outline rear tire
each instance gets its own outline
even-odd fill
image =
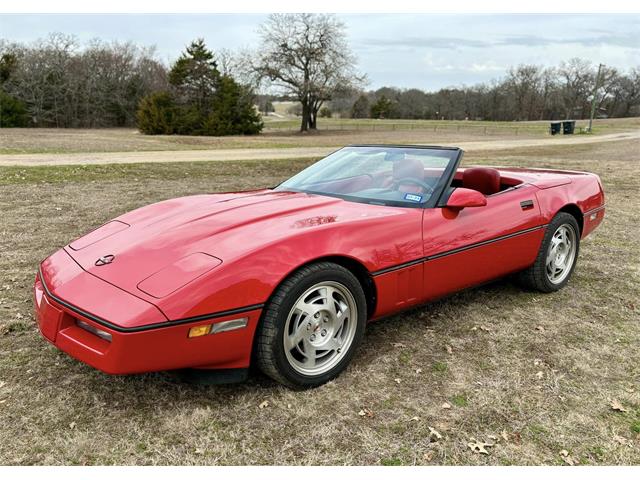
[[[310,388],[318,386],[334,378],[342,372],[350,362],[364,334],[367,315],[365,294],[357,278],[346,268],[331,262],[321,262],[303,267],[288,278],[277,288],[265,308],[256,336],[255,360],[261,371],[278,382],[293,388]]]
[[[575,217],[565,212],[560,212],[552,220],[547,227],[539,252],[533,265],[518,274],[517,278],[519,283],[528,288],[547,293],[556,291],[564,287],[569,280],[577,263],[580,239],[580,230]]]

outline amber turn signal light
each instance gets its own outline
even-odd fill
[[[207,324],[209,325],[202,325],[190,328],[188,333],[188,337],[190,338],[202,336],[207,335],[210,333],[211,329],[211,324]]]

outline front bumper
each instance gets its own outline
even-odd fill
[[[35,280],[34,291],[35,316],[41,333],[48,341],[71,356],[106,373],[113,374],[125,374],[191,368],[223,369],[248,368],[250,361],[253,336],[261,313],[260,308],[223,316],[216,315],[212,318],[176,323],[167,320],[152,305],[109,284],[83,271],[64,251],[55,254],[44,262]],[[192,338],[188,338],[189,329],[195,326],[222,322],[238,318],[248,318],[247,326],[241,329]],[[106,340],[78,325],[79,320],[110,335],[111,341]],[[132,317],[125,317],[128,311]]]

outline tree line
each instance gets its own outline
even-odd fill
[[[388,87],[366,91],[367,78],[357,71],[355,58],[346,39],[346,26],[332,14],[272,14],[259,29],[260,44],[253,52],[210,51],[201,39],[191,42],[177,60],[168,66],[157,59],[154,49],[129,43],[93,41],[81,46],[73,36],[54,34],[29,45],[0,40],[0,127],[70,127],[81,128],[137,126],[143,133],[213,135],[258,133],[263,126],[259,111],[267,113],[273,110],[272,99],[285,98],[299,102],[300,131],[317,129],[317,117],[334,116],[360,118],[476,120],[531,120],[584,118],[589,115],[594,93],[599,116],[615,117],[640,115],[640,67],[622,71],[606,66],[601,69],[589,62],[575,58],[551,68],[534,65],[521,65],[511,68],[502,79],[470,86],[444,88],[434,92]]]
[[[136,111],[139,101],[150,92],[162,90],[167,87],[167,71],[165,66],[155,58],[154,50],[129,43],[111,43],[95,40],[82,48],[74,37],[56,33],[32,44],[11,43],[0,40],[0,125],[7,126],[61,127],[85,128],[129,126],[135,125]]]
[[[505,77],[496,81],[470,86],[444,88],[434,92],[427,92],[417,89],[403,89],[384,87],[374,91],[362,92],[352,90],[336,96],[331,106],[332,112],[343,117],[361,118],[427,119],[516,121],[531,120],[580,119],[588,118],[595,95],[597,116],[624,117],[640,115],[640,68],[632,68],[627,73],[603,65],[598,76],[598,66],[578,58],[572,58],[556,67],[548,68],[536,65],[521,65],[509,69]]]

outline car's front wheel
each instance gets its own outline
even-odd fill
[[[287,386],[302,388],[318,386],[336,377],[349,363],[364,334],[367,315],[365,294],[357,278],[346,268],[331,262],[321,262],[301,268],[279,286],[266,307],[256,335],[256,359],[259,367],[264,373]]]

